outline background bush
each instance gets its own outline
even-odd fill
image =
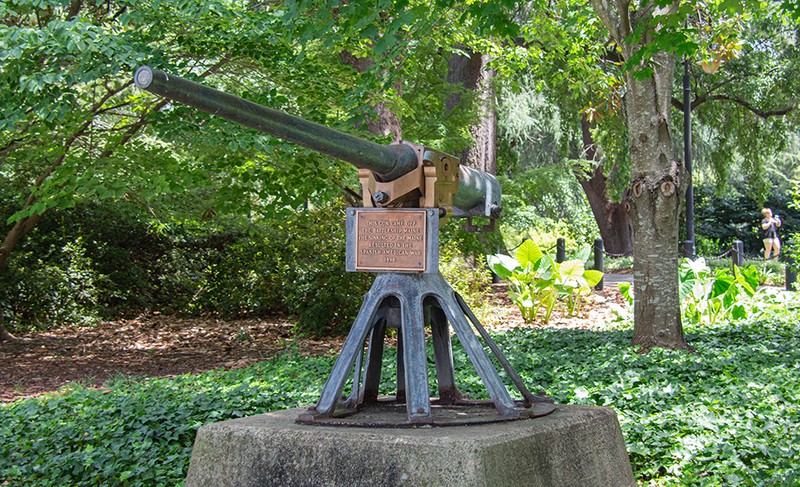
[[[192,315],[216,314],[224,317],[261,316],[276,312],[296,314],[299,332],[315,334],[335,333],[347,330],[371,281],[371,275],[344,271],[344,208],[339,204],[245,220],[217,218],[175,221],[162,225],[135,206],[118,203],[101,206],[89,206],[52,213],[25,239],[0,277],[0,307],[11,330],[24,331],[73,324],[89,324],[101,318],[111,318],[151,311]]]
[[[745,253],[752,256],[763,255],[763,246],[760,225],[762,217],[760,212],[763,207],[771,208],[773,212],[781,217],[782,225],[779,233],[783,241],[792,232],[796,230],[800,221],[800,213],[792,207],[790,195],[782,193],[774,193],[762,205],[754,199],[734,190],[718,195],[707,185],[701,185],[695,188],[695,216],[699,255],[710,256],[721,254],[730,249],[734,240],[740,240],[744,243]]]

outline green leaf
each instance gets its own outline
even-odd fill
[[[487,255],[487,263],[490,269],[502,279],[510,279],[514,273],[522,270],[522,268],[516,260],[509,256],[504,254]]]
[[[592,251],[590,246],[589,245],[585,245],[575,254],[574,259],[578,260],[582,262],[586,262],[590,257]]]
[[[527,239],[519,246],[516,252],[516,259],[523,268],[528,266],[533,267],[542,259],[543,253],[532,239]]]
[[[564,281],[576,281],[584,275],[584,270],[583,261],[579,260],[570,260],[558,264],[561,277]]]
[[[592,269],[589,269],[584,272],[583,276],[589,286],[593,287],[600,283],[603,278],[603,272]],[[622,284],[625,284],[628,291],[630,288],[630,283],[620,283],[620,289],[622,292]],[[624,297],[624,291],[623,294]]]

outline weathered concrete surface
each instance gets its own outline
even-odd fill
[[[206,425],[199,430],[194,446],[186,486],[242,487],[269,486],[456,486],[629,487],[635,484],[616,413],[609,408],[559,405],[554,413],[542,418],[485,425],[415,429],[370,429],[296,425],[293,420],[304,410],[294,409]]]

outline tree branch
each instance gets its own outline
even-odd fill
[[[602,22],[609,31],[617,44],[621,45],[624,38],[624,34],[620,22],[620,14],[613,8],[608,0],[592,0],[592,4],[596,13]],[[627,6],[623,8],[627,11]],[[627,2],[620,2],[623,3],[627,5]]]
[[[728,101],[741,106],[758,116],[764,119],[777,116],[782,116],[792,112],[797,108],[796,104],[794,103],[782,108],[771,110],[763,110],[756,107],[744,100],[724,94],[715,94],[710,97],[711,99],[721,101]]]

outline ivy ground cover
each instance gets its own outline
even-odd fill
[[[766,322],[726,324],[689,330],[688,338],[698,353],[692,354],[657,350],[642,356],[629,347],[630,331],[519,329],[496,335],[496,340],[525,381],[535,389],[543,388],[559,403],[611,406],[617,411],[637,481],[645,486],[800,485],[800,357],[798,316],[786,316]],[[332,359],[287,354],[245,369],[182,376],[172,379],[115,380],[99,390],[73,386],[51,396],[22,400],[0,407],[0,485],[121,485],[130,486],[181,485],[187,470],[195,433],[201,424],[313,403],[332,365]],[[478,378],[462,372],[458,381],[464,391],[479,397]],[[459,349],[454,350],[457,370],[467,371],[466,359]]]

